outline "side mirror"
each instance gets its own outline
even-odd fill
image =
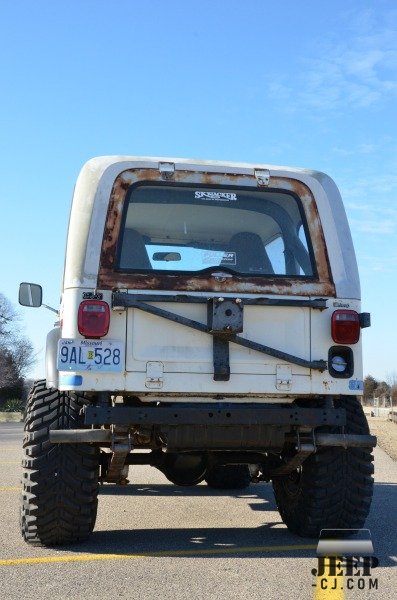
[[[33,307],[38,307],[42,306],[42,287],[37,284],[23,282],[20,284],[19,291],[19,302],[22,306]]]

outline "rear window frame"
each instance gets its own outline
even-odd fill
[[[265,294],[298,297],[336,297],[336,291],[319,212],[314,194],[310,187],[292,172],[290,175],[272,175],[269,188],[280,192],[284,191],[296,195],[303,207],[305,218],[304,222],[308,229],[310,242],[313,248],[316,278],[303,276],[294,278],[281,275],[276,277],[241,277],[235,276],[222,280],[198,271],[193,275],[170,274],[165,271],[157,274],[151,270],[144,273],[133,273],[119,272],[115,270],[117,245],[123,211],[126,210],[126,199],[129,189],[136,183],[147,183],[152,184],[163,183],[164,179],[156,166],[137,166],[122,169],[116,174],[108,192],[108,207],[102,239],[98,238],[98,248],[90,250],[98,253],[98,266],[96,288],[105,290],[170,291],[189,293],[214,293],[239,295],[244,294],[256,295]],[[209,170],[192,168],[181,164],[173,175],[173,180],[179,184],[185,183],[189,186],[215,187],[253,189],[259,188],[254,172],[241,171],[225,172],[219,164]],[[98,188],[98,194],[104,193]]]

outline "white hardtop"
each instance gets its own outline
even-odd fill
[[[350,231],[341,197],[333,179],[321,172],[307,169],[256,163],[243,163],[162,157],[106,156],[91,159],[83,166],[76,183],[70,219],[65,265],[64,288],[96,288],[99,265],[100,249],[111,191],[115,180],[121,172],[132,169],[159,169],[160,163],[168,163],[174,165],[175,170],[199,172],[250,175],[259,170],[268,171],[271,187],[271,177],[282,177],[296,179],[308,187],[315,198],[321,221],[337,297],[345,299],[360,299],[360,286],[357,265]]]

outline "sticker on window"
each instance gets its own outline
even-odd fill
[[[234,252],[224,252],[220,265],[236,265],[236,253]]]
[[[237,196],[235,193],[225,192],[203,191],[195,191],[195,198],[200,199],[225,202],[237,201]]]
[[[207,250],[202,252],[202,254],[201,259],[203,264],[215,265],[219,265],[223,257],[224,253],[225,252],[219,251],[215,251]]]

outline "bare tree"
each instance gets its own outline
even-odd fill
[[[5,340],[11,336],[13,331],[12,326],[18,319],[19,321],[19,316],[10,302],[1,292],[0,295],[0,343]]]
[[[378,385],[374,392],[374,396],[380,400],[382,400],[385,406],[388,399],[390,395],[390,386],[384,381],[378,383]]]
[[[378,382],[373,376],[369,375],[367,375],[364,380],[364,399],[368,402],[372,400],[374,395],[374,393],[379,384],[379,380]]]
[[[0,401],[12,397],[21,397],[24,389],[24,379],[30,367],[34,364],[35,360],[32,343],[23,335],[19,321],[20,317],[10,302],[4,295],[0,293]]]
[[[393,371],[386,374],[386,380],[390,387],[390,391],[392,400],[393,401],[393,405],[396,406],[397,402],[397,371]]]

